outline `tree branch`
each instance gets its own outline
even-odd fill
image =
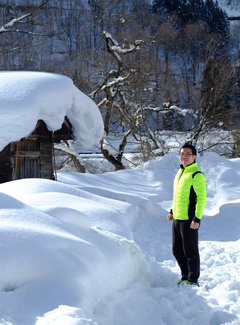
[[[17,29],[12,29],[13,26],[18,23],[23,21],[25,19],[35,14],[43,8],[49,0],[42,0],[42,2],[40,5],[30,12],[17,18],[12,19],[11,21],[7,23],[3,26],[0,29],[0,34],[6,32],[18,32],[30,34],[34,35],[38,35],[37,33],[33,33]]]

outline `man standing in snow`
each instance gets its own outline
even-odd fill
[[[172,207],[167,217],[169,221],[173,220],[172,229],[172,248],[173,254],[181,270],[182,278],[178,281],[178,285],[186,284],[199,286],[198,281],[200,274],[200,261],[198,243],[198,231],[206,202],[206,181],[205,177],[199,168],[196,162],[196,148],[190,144],[184,144],[180,150],[180,168],[174,179],[173,194],[173,202]]]

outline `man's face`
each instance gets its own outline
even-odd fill
[[[195,161],[196,157],[196,155],[193,155],[191,149],[189,148],[182,148],[180,152],[180,161],[182,165],[183,163],[183,166],[186,166],[191,164]]]

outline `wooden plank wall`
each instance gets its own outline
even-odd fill
[[[39,178],[54,179],[54,168],[53,145],[53,140],[59,142],[63,139],[72,139],[71,124],[66,117],[61,129],[55,132],[54,134],[48,130],[44,121],[40,120],[38,121],[34,130],[30,136],[19,141],[11,143],[4,148],[0,153],[0,184],[14,179],[33,178]]]
[[[53,179],[52,153],[52,144],[45,142],[43,143],[39,142],[37,138],[33,139],[28,138],[16,143],[12,144],[12,156],[13,172],[12,179],[35,178],[42,178]]]
[[[40,146],[40,162],[41,178],[54,179],[53,160],[53,147],[52,143],[41,143]]]

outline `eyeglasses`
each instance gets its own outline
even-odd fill
[[[193,155],[192,153],[180,153],[180,156],[185,157],[189,157]]]

